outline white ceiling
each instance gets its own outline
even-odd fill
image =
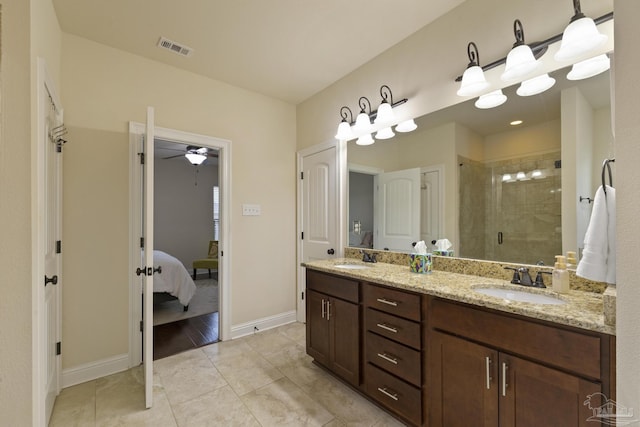
[[[234,85],[297,104],[317,93],[463,2],[462,0],[175,0],[53,0],[62,31]],[[181,56],[156,46],[161,36],[195,50],[189,58]]]

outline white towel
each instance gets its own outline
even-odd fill
[[[596,193],[590,220],[585,236],[583,254],[576,271],[578,276],[591,280],[615,284],[616,280],[616,221],[615,188],[606,185],[606,196],[601,185]]]

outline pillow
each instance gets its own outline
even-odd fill
[[[218,256],[218,242],[215,241],[210,243],[208,258],[217,258]]]

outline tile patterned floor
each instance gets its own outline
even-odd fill
[[[57,399],[50,423],[50,427],[93,426],[148,426],[159,427],[208,426],[325,426],[329,427],[358,426],[392,427],[404,425],[312,363],[312,359],[305,353],[305,326],[300,323],[294,323],[236,340],[216,343],[159,360],[154,363],[154,407],[148,410],[144,410],[144,387],[141,367],[64,389]]]

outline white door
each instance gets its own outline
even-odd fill
[[[145,402],[146,408],[151,408],[153,403],[153,275],[154,271],[153,258],[153,225],[154,181],[154,111],[153,107],[148,107],[147,112],[146,129],[143,146],[144,159],[143,186],[143,231],[144,247],[141,252],[141,275],[143,283],[143,361],[145,385]]]
[[[440,223],[441,219],[440,208],[440,174],[439,169],[421,173],[421,195],[420,199],[421,209],[421,228],[420,239],[426,242],[428,247],[430,247],[430,242],[440,238]]]
[[[46,323],[42,325],[43,339],[43,369],[46,421],[50,418],[55,400],[60,388],[60,343],[60,318],[59,313],[61,301],[61,228],[62,206],[61,201],[62,189],[62,137],[66,132],[62,123],[62,117],[57,111],[49,96],[46,103],[44,138],[44,144],[42,148],[44,152],[44,207],[43,211],[44,219],[44,306],[42,320]]]
[[[412,250],[412,244],[420,239],[420,169],[416,168],[380,174],[374,178],[374,227],[375,231],[374,240],[375,249],[407,252]]]
[[[301,237],[302,247],[301,260],[304,262],[334,257],[341,252],[337,246],[339,242],[338,233],[338,220],[337,161],[337,147],[333,146],[326,149],[301,156],[301,201],[300,205],[301,213]],[[298,299],[298,321],[305,321],[305,306],[303,296],[305,292],[304,275],[298,279],[299,286]]]

